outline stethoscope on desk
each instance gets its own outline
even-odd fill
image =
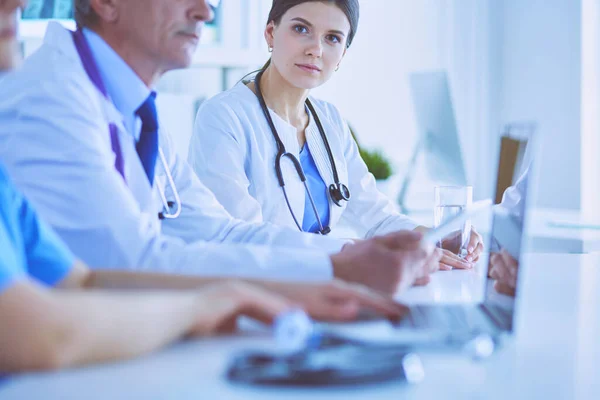
[[[103,95],[107,101],[110,101],[106,88],[101,78],[89,46],[81,29],[78,29],[74,32],[72,32],[74,43],[85,70],[90,80]],[[158,154],[167,177],[167,181],[173,193],[174,201],[168,201],[164,191],[158,183],[157,185],[164,210],[158,213],[159,219],[175,219],[180,215],[182,207],[180,198],[162,149],[159,146]],[[116,124],[110,123],[109,128],[111,143],[111,148],[115,155],[115,167],[125,182],[124,167],[124,163],[118,137],[118,130]],[[174,205],[175,211],[171,212]]]
[[[300,162],[293,154],[287,152],[283,143],[279,136],[266,104],[260,88],[260,81],[264,71],[262,69],[256,76],[254,81],[256,90],[256,94],[263,112],[276,142],[278,150],[275,160],[275,169],[279,185],[282,188],[287,205],[295,223],[301,232],[302,228],[294,213],[289,201],[286,190],[281,167],[282,158],[288,158],[293,164],[299,177],[303,184],[319,227],[318,233],[324,235],[328,234],[331,230],[329,226],[323,226],[317,209],[311,193],[306,182],[306,178]],[[340,182],[337,170],[330,146],[319,118],[310,100],[307,98],[305,104],[314,119],[326,149],[329,158],[333,173],[334,183],[328,186],[328,191],[332,200],[337,206],[342,207],[342,202],[350,200],[350,192],[347,186]]]

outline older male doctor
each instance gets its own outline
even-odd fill
[[[56,230],[78,257],[94,267],[140,268],[156,271],[226,276],[231,275],[259,278],[317,280],[336,277],[392,293],[399,284],[410,284],[438,261],[440,255],[399,233],[347,246],[339,252],[346,242],[265,224],[253,224],[233,219],[199,181],[185,162],[177,157],[168,136],[161,127],[156,115],[155,93],[150,90],[164,71],[189,66],[203,22],[212,18],[212,12],[206,0],[75,0],[78,31],[73,33],[54,23],[49,25],[42,47],[24,62],[23,67],[0,83],[0,156],[15,183],[29,198],[39,212]],[[268,247],[236,244],[240,242],[278,246]]]

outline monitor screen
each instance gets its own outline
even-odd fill
[[[22,14],[22,20],[20,26],[21,36],[25,38],[41,38],[44,36],[48,20],[56,20],[60,22],[68,29],[75,29],[74,14],[74,0],[29,0]],[[214,14],[214,18],[206,23],[201,35],[200,44],[205,45],[218,45],[221,40],[221,19],[222,7],[219,1],[211,0],[208,3],[212,9]]]
[[[23,12],[22,19],[27,20],[54,19],[72,19],[74,11],[73,0],[29,0],[28,4]]]
[[[419,133],[419,145],[425,156],[426,161],[425,165],[428,170],[429,176],[438,181],[453,185],[467,185],[467,180],[460,142],[446,70],[414,73],[410,75],[410,84]]]

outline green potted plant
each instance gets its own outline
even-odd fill
[[[372,151],[359,147],[359,152],[368,169],[374,176],[377,181],[386,180],[392,176],[393,172],[392,168],[390,163],[380,150],[372,150]]]
[[[394,172],[391,163],[381,150],[368,150],[362,147],[357,139],[355,132],[351,126],[349,125],[350,132],[353,138],[356,142],[359,150],[359,154],[365,163],[370,173],[375,177],[378,190],[394,199],[395,194],[391,193],[392,187],[390,182]]]

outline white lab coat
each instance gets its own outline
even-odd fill
[[[21,69],[14,72],[0,83],[0,159],[16,184],[30,200],[38,211],[56,230],[78,257],[94,267],[108,267],[207,275],[223,275],[286,279],[328,279],[332,277],[331,264],[327,253],[338,251],[345,242],[266,224],[251,224],[231,217],[206,187],[202,185],[184,160],[178,158],[168,135],[162,130],[159,134],[159,141],[183,203],[181,217],[160,223],[156,215],[162,208],[156,185],[165,186],[165,174],[159,159],[157,165],[155,184],[151,187],[136,153],[133,135],[124,128],[122,115],[104,98],[87,77],[69,32],[56,23],[50,23],[42,48],[25,61]],[[117,124],[125,165],[126,184],[114,167],[115,156],[111,148],[108,127],[109,121]],[[168,187],[165,194],[169,200],[174,198]],[[263,247],[255,244],[269,244],[277,247]],[[233,242],[251,243],[256,245],[238,244]]]
[[[266,221],[279,225],[297,229],[278,183],[274,167],[277,145],[255,94],[244,83],[238,83],[235,87],[203,103],[197,115],[193,134],[190,145],[188,160],[202,182],[210,188],[221,203],[235,217],[254,222]],[[329,141],[341,183],[348,185],[352,198],[338,207],[329,198],[330,226],[335,233],[335,227],[342,218],[362,237],[369,237],[403,229],[414,229],[417,225],[407,217],[394,211],[394,206],[388,198],[377,190],[374,177],[369,173],[345,122],[336,108],[331,104],[311,98]],[[320,174],[327,186],[334,182],[333,173],[326,149],[317,127],[312,117],[306,130],[306,142]],[[305,189],[291,163],[283,161],[282,168],[286,187],[292,208],[299,222],[303,221],[305,206]],[[270,110],[273,121],[286,150],[299,159],[299,148],[296,129]]]
[[[526,194],[530,167],[527,167],[514,185],[505,190],[500,206],[507,210],[511,213],[519,217],[522,217],[524,213],[524,209],[526,205],[526,198],[524,198],[524,194]]]

